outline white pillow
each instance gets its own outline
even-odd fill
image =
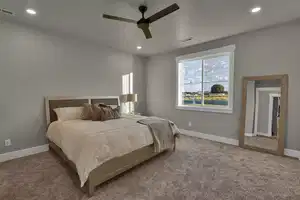
[[[83,107],[64,107],[62,108],[58,108],[54,109],[55,112],[57,116],[58,120],[59,121],[63,121],[72,120],[81,119],[81,116],[83,111]]]

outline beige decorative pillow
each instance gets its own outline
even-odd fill
[[[102,108],[95,104],[93,104],[92,107],[92,120],[95,121],[102,121]]]
[[[119,119],[121,117],[120,110],[120,106],[115,107],[117,108],[112,108],[113,116],[114,114],[114,119]]]
[[[104,104],[95,104],[93,105],[92,106],[92,112],[93,110],[92,119],[94,121],[105,121],[109,120],[116,119],[120,118],[120,112],[119,114],[120,107],[118,107],[114,109],[111,108],[111,106],[108,106]]]
[[[108,107],[101,107],[102,111],[102,121],[106,121],[109,120],[114,119],[114,117],[113,112],[111,107],[107,106]]]
[[[83,111],[81,115],[81,119],[84,120],[92,120],[93,114],[93,109],[91,104],[85,103],[83,105]]]
[[[115,119],[119,119],[120,117],[120,107],[118,106],[115,108],[114,109],[110,106],[99,104],[99,107],[103,108],[102,109],[102,119],[103,121]]]
[[[58,121],[63,121],[72,120],[81,119],[81,116],[83,111],[83,107],[65,107],[61,108],[58,108],[54,109],[55,112],[57,116]]]

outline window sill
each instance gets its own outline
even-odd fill
[[[186,106],[176,106],[176,109],[179,110],[197,111],[202,112],[208,112],[217,113],[232,114],[233,112],[233,110],[229,108],[222,108],[208,107],[204,107],[198,106],[200,107]]]

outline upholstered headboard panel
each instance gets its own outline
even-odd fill
[[[81,106],[85,103],[89,103],[94,104],[103,103],[109,105],[115,105],[119,106],[120,104],[119,97],[117,96],[111,96],[107,97],[105,96],[102,96],[98,97],[47,97],[45,98],[46,112],[47,125],[57,120],[57,117],[55,112],[54,111],[55,108],[68,107],[77,107]]]
[[[119,99],[115,98],[97,99],[99,98],[95,99],[91,99],[91,104],[96,104],[103,103],[107,105],[119,105]]]

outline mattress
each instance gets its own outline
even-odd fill
[[[51,123],[48,129],[47,134],[48,139],[53,142],[59,147],[61,148],[64,153],[76,166],[81,184],[82,187],[87,180],[90,172],[112,158],[119,157],[146,146],[153,144],[153,138],[147,126],[135,122],[146,117],[134,116],[126,116],[119,119],[111,120],[103,122],[97,121],[76,120],[62,121],[58,121]]]

